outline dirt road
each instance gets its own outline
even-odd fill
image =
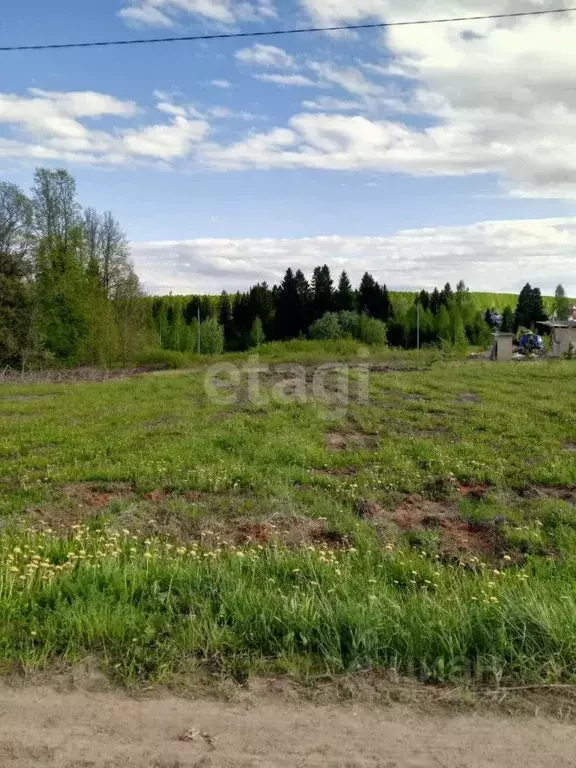
[[[511,719],[495,716],[424,716],[403,708],[376,710],[356,705],[323,707],[286,701],[264,700],[252,706],[211,701],[192,701],[171,697],[138,701],[118,692],[59,692],[49,688],[28,687],[16,690],[0,685],[0,767],[5,768],[221,768],[445,768],[544,768],[574,768],[576,764],[576,727],[541,718]]]

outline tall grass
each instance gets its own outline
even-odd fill
[[[177,547],[159,539],[142,540],[129,532],[99,531],[77,526],[72,536],[60,540],[48,531],[5,534],[0,538],[0,662],[36,667],[57,659],[73,661],[87,654],[100,654],[111,671],[126,682],[163,681],[195,663],[228,674],[244,676],[257,669],[321,673],[385,667],[431,680],[538,681],[572,680],[576,674],[576,592],[573,586],[574,566],[566,566],[562,573],[540,565],[536,584],[534,567],[492,569],[475,558],[445,566],[426,553],[388,548],[332,550],[325,545],[292,550],[280,547],[233,547],[222,541],[210,551],[197,544]]]

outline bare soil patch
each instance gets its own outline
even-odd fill
[[[200,538],[205,545],[210,547],[217,546],[224,541],[228,544],[244,545],[252,543],[258,545],[277,544],[290,547],[323,544],[332,548],[346,548],[351,545],[347,536],[329,528],[324,520],[318,520],[301,516],[276,517],[272,520],[263,521],[245,520],[232,520],[225,524],[220,521],[212,521],[204,523],[200,532]]]
[[[128,497],[133,495],[130,486],[125,484],[108,484],[101,486],[96,484],[82,483],[75,483],[67,486],[62,490],[66,498],[76,503],[79,509],[86,508],[93,511],[100,511],[104,509],[114,502]]]
[[[314,475],[319,475],[339,477],[347,477],[355,476],[358,472],[357,468],[350,466],[346,467],[331,467],[316,468],[312,470]]]
[[[573,453],[576,452],[576,441],[568,441],[564,443],[563,449],[567,452]]]
[[[486,484],[477,483],[475,484],[466,485],[466,484],[458,486],[457,491],[463,497],[473,500],[482,500],[490,490],[490,486]]]
[[[440,539],[440,555],[449,556],[465,553],[487,556],[498,555],[502,550],[499,525],[491,523],[482,523],[465,520],[458,515],[456,503],[448,501],[435,501],[416,495],[409,495],[398,504],[394,510],[372,515],[376,520],[386,518],[392,521],[404,532],[436,532]]]
[[[458,394],[457,399],[459,402],[468,403],[481,403],[482,401],[480,397],[476,393],[470,392],[462,392]]]
[[[576,503],[576,489],[562,486],[547,486],[539,484],[535,484],[520,490],[518,493],[519,497],[530,499],[558,499],[572,503]]]
[[[366,449],[371,450],[376,448],[379,440],[378,436],[356,431],[343,432],[333,431],[326,434],[326,446],[328,450],[337,452]]]

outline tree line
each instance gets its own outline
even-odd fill
[[[0,363],[24,368],[30,363],[41,365],[93,365],[110,366],[118,362],[128,363],[142,346],[154,342],[154,332],[142,300],[143,294],[129,257],[129,242],[111,212],[100,214],[92,208],[82,208],[77,199],[75,179],[66,171],[38,168],[35,173],[29,196],[13,183],[0,182]]]
[[[469,290],[461,280],[454,291],[449,284],[430,293],[423,291],[414,300],[408,295],[392,299],[386,285],[380,285],[370,273],[365,273],[356,289],[352,285],[347,272],[343,271],[335,285],[328,265],[315,267],[310,280],[298,269],[288,268],[281,283],[272,287],[260,282],[246,291],[230,295],[224,291],[219,297],[199,296],[166,296],[149,299],[158,342],[162,348],[183,352],[190,351],[210,352],[226,350],[244,350],[266,341],[286,340],[302,337],[321,339],[355,338],[366,343],[388,343],[392,347],[415,348],[419,340],[421,345],[435,344],[464,346],[468,344],[485,345],[491,340],[491,329],[482,312],[478,311]]]
[[[211,354],[248,349],[269,341],[303,338],[325,339],[354,338],[365,343],[413,349],[417,344],[456,347],[489,345],[495,325],[505,332],[530,327],[546,317],[540,290],[527,284],[520,293],[515,311],[508,306],[500,317],[492,309],[481,313],[464,282],[410,295],[394,296],[367,271],[355,289],[344,270],[335,283],[328,265],[314,267],[310,281],[300,269],[288,268],[280,284],[271,287],[260,282],[245,292],[216,296],[144,296],[130,259],[128,241],[114,215],[82,207],[78,201],[75,180],[67,171],[38,168],[29,195],[9,182],[0,182],[0,365],[16,367],[63,365],[94,365],[107,367],[151,360],[158,351]],[[568,314],[568,300],[561,285],[555,296],[555,314],[559,318]]]

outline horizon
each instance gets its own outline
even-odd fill
[[[528,279],[549,295],[559,282],[576,295],[572,266],[576,243],[576,103],[570,78],[576,39],[576,13],[474,21],[357,32],[203,41],[165,45],[55,51],[3,52],[7,65],[0,74],[0,177],[28,189],[35,164],[67,168],[77,179],[81,203],[114,213],[130,238],[135,267],[148,293],[241,291],[257,280],[279,281],[288,261],[309,271],[315,263],[331,262],[355,279],[367,270],[393,290],[426,289],[462,278],[478,292],[517,292]],[[281,4],[271,0],[211,0],[104,0],[91,7],[63,0],[49,6],[37,0],[6,8],[0,26],[0,45],[263,31],[315,25],[378,23],[518,11],[493,0],[439,0],[433,8],[391,0],[290,0]],[[520,10],[542,11],[542,0],[526,0]]]

